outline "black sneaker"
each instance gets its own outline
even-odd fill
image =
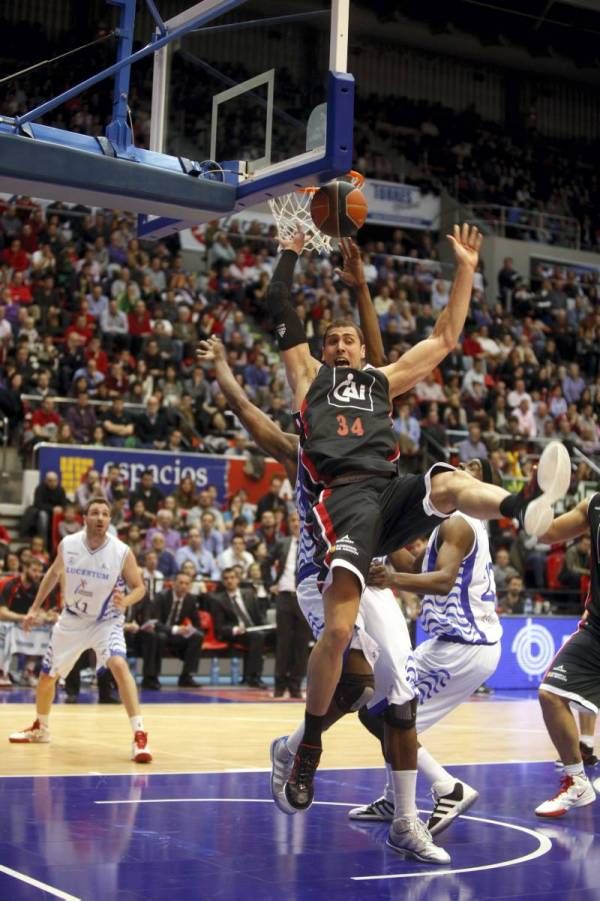
[[[591,768],[595,767],[598,763],[598,759],[594,752],[593,747],[590,747],[581,742],[580,741],[579,745],[583,763],[585,767]]]
[[[543,535],[548,529],[553,519],[553,504],[568,492],[571,476],[571,462],[568,452],[563,444],[554,440],[546,446],[539,460],[538,466],[528,481],[516,496],[517,508],[514,514],[520,525],[528,534],[535,536]]]
[[[289,804],[297,810],[303,811],[308,809],[312,803],[314,795],[314,776],[320,760],[322,749],[301,743],[295,756],[293,767],[289,779],[285,785],[285,795]]]
[[[434,802],[434,808],[428,820],[427,827],[433,836],[443,831],[462,813],[469,809],[477,800],[479,796],[477,791],[467,784],[457,780],[451,793],[444,795],[439,795],[435,788],[432,788],[432,795]]]

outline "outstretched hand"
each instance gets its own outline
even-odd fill
[[[355,288],[365,283],[365,277],[362,259],[360,251],[356,243],[351,238],[345,238],[340,240],[340,246],[343,262],[343,269],[338,268],[334,270],[334,274],[350,287]]]
[[[476,269],[483,240],[483,236],[479,230],[474,226],[469,227],[468,223],[463,223],[462,227],[455,223],[453,229],[453,235],[446,235],[452,246],[457,264],[469,265],[474,271]]]
[[[199,363],[208,362],[215,362],[225,359],[225,349],[220,339],[215,336],[210,336],[208,339],[200,341],[197,348],[196,354]]]
[[[298,228],[291,238],[284,238],[280,236],[279,239],[280,251],[289,250],[294,251],[297,255],[301,254],[304,248],[305,240],[305,232],[300,228]]]

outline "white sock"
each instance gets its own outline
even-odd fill
[[[44,715],[36,712],[36,717],[40,724],[42,728],[48,729],[49,718],[49,714]]]
[[[587,735],[581,734],[580,739],[581,743],[587,747],[593,750],[594,746],[594,735]]]
[[[384,791],[384,796],[387,801],[394,804],[394,793],[392,773],[392,768],[390,763],[386,763],[386,783]]]
[[[442,767],[424,747],[419,747],[417,755],[417,764],[418,770],[433,788],[434,784],[438,795],[442,795],[451,793],[454,787],[456,780],[451,774]]]
[[[141,715],[137,715],[139,716],[134,716],[130,717],[130,722],[134,733],[138,731],[144,731],[143,723],[143,719]]]
[[[583,778],[587,778],[584,771],[583,763],[577,763],[573,764],[564,766],[564,772],[571,777],[578,776]]]
[[[404,817],[405,818],[415,818],[417,815],[416,802],[415,798],[416,794],[417,770],[404,770],[402,771],[391,771],[391,775],[394,792],[394,803],[395,807],[394,818]]]
[[[299,745],[302,741],[304,735],[305,727],[304,721],[301,721],[296,729],[286,740],[286,745],[290,753],[295,755],[297,753]]]

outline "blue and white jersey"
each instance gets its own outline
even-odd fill
[[[487,531],[483,522],[461,513],[454,513],[453,517],[460,516],[471,526],[474,534],[473,544],[470,551],[463,559],[454,585],[447,596],[433,595],[424,596],[420,615],[422,626],[429,636],[467,644],[494,644],[501,638],[502,628],[496,612],[496,589]],[[422,572],[435,571],[438,553],[438,540],[440,525],[430,535],[422,565]]]
[[[315,542],[313,532],[313,524],[312,511],[318,500],[320,489],[311,477],[308,469],[303,462],[302,448],[298,448],[298,462],[295,495],[296,506],[300,521],[300,535],[298,545],[296,580],[297,586],[308,577],[318,574],[319,567],[313,562],[315,551]]]
[[[64,608],[62,616],[71,619],[75,616],[87,622],[94,621],[103,621],[122,616],[122,612],[112,604],[112,597],[116,588],[123,588],[125,583],[122,577],[122,571],[129,548],[126,544],[108,533],[105,542],[94,551],[87,546],[85,529],[63,538],[61,546],[65,574],[63,588]]]

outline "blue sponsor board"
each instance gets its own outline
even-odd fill
[[[517,615],[501,618],[503,630],[501,658],[496,672],[486,683],[490,688],[502,690],[511,689],[530,689],[538,687],[553,658],[565,641],[576,629],[579,621],[578,617],[530,617]],[[424,641],[428,637],[418,622],[417,627],[417,643]]]
[[[179,454],[139,449],[109,448],[102,447],[41,444],[39,448],[39,460],[40,480],[49,471],[56,471],[67,494],[72,495],[90,469],[95,469],[104,475],[110,465],[117,464],[131,491],[139,485],[142,471],[147,468],[153,472],[155,482],[167,495],[175,490],[183,477],[190,476],[199,489],[212,485],[217,489],[219,502],[224,503],[227,493],[228,459],[221,456],[198,454]]]

